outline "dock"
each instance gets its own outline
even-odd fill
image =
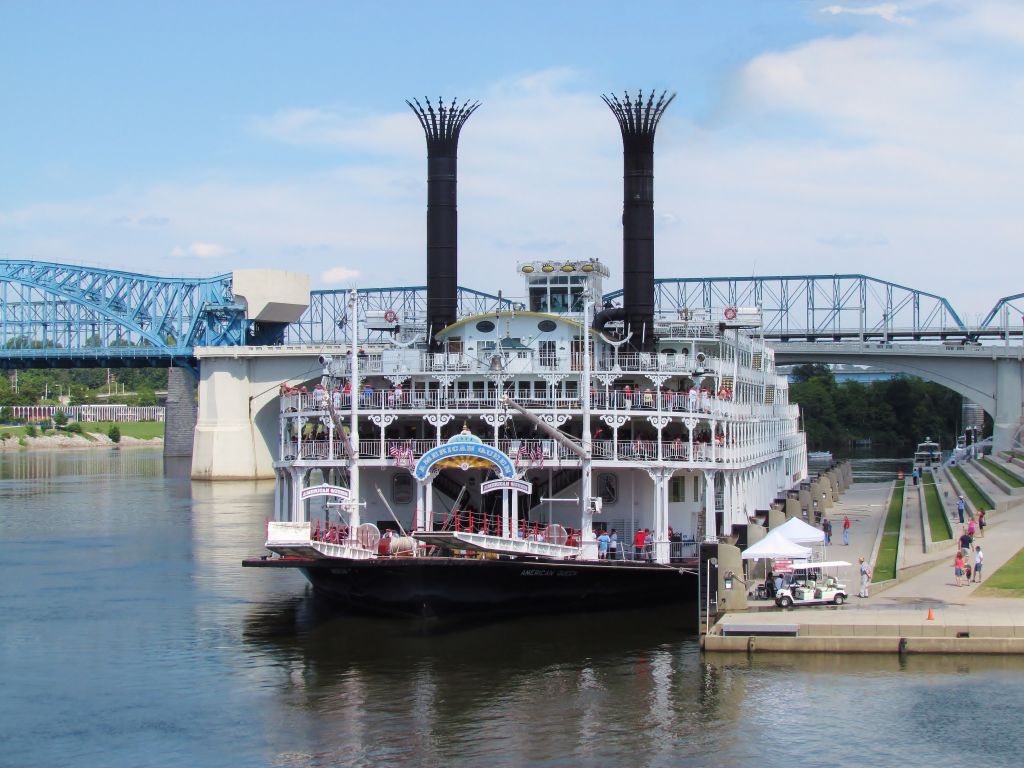
[[[853,484],[829,513],[836,534],[828,551],[828,559],[845,559],[854,564],[842,575],[850,593],[849,603],[842,606],[808,606],[781,610],[770,601],[751,601],[748,610],[730,612],[720,617],[701,641],[705,652],[756,653],[767,652],[933,654],[1024,654],[1024,599],[987,596],[982,589],[985,581],[956,586],[952,564],[957,544],[927,542],[916,500],[909,493],[905,504],[897,580],[872,584],[869,598],[858,598],[859,581],[856,564],[858,556],[873,559],[881,533],[891,483]],[[984,579],[990,576],[1024,547],[1024,500],[1001,494],[977,468],[967,465],[963,467],[988,495],[1000,501],[995,511],[987,511],[985,535],[975,540],[985,552]],[[948,493],[940,493],[957,535],[960,530],[955,509],[957,494],[951,486]],[[845,514],[853,521],[849,547],[842,544],[841,525]],[[948,486],[949,477],[941,471],[935,474],[940,487]]]

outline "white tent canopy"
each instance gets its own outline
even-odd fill
[[[792,541],[779,534],[777,530],[770,533],[763,539],[745,550],[741,556],[743,560],[784,558],[799,559],[807,559],[811,554],[811,550]]]
[[[824,541],[824,532],[821,530],[810,525],[799,518],[795,517],[790,519],[785,523],[775,528],[770,535],[778,534],[790,541],[801,544],[812,543],[820,543]]]

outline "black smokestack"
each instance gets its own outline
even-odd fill
[[[624,147],[623,260],[623,307],[625,311],[627,328],[632,331],[631,346],[649,352],[653,347],[654,285],[653,151],[656,128],[662,115],[675,96],[662,93],[655,102],[655,93],[651,91],[645,102],[640,90],[634,100],[625,92],[622,102],[614,95],[601,96],[619,122]]]
[[[454,99],[447,107],[439,98],[436,108],[427,98],[425,108],[416,99],[406,102],[418,117],[426,137],[428,153],[427,262],[427,320],[430,345],[435,346],[434,335],[457,320],[457,241],[458,237],[457,216],[457,149],[460,132],[467,119],[479,106],[479,102],[464,102],[460,107]]]

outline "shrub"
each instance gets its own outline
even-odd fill
[[[58,427],[62,427],[68,424],[69,420],[67,414],[63,411],[58,410],[54,414],[53,421]]]
[[[21,436],[18,441],[19,445],[19,446],[26,447],[27,445],[27,441],[25,436]]]
[[[80,422],[75,421],[68,423],[65,429],[68,433],[82,434],[83,430],[82,426]]]
[[[5,441],[11,438],[11,436],[12,436],[10,432],[3,432],[0,436],[0,440],[4,440]]]
[[[107,434],[111,441],[115,443],[119,443],[121,439],[121,433],[119,428],[116,424],[112,424],[109,429]]]
[[[38,431],[35,425],[30,424],[25,427],[25,432],[27,437],[35,437],[38,435]]]

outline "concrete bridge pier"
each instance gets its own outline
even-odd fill
[[[274,474],[272,464],[277,441],[277,410],[266,406],[277,399],[279,382],[263,382],[254,368],[258,366],[259,360],[225,357],[210,357],[201,360],[199,412],[195,430],[192,460],[192,479],[221,480],[272,478]],[[257,392],[261,388],[265,390],[269,388],[271,394]]]
[[[1019,361],[1007,360],[999,360],[996,365],[995,378],[995,404],[993,416],[994,427],[993,434],[993,446],[996,451],[1011,450],[1014,439],[1022,425],[1022,413],[1024,413],[1024,366]]]
[[[254,346],[195,348],[195,355],[199,363],[199,406],[192,448],[192,478],[205,480],[274,478],[273,461],[278,450],[279,386],[285,382],[296,384],[319,378],[322,369],[309,350],[301,350],[296,358],[293,349],[279,346],[284,325],[296,322],[309,304],[309,278],[307,274],[270,270],[235,270],[232,283],[235,301],[244,303]]]
[[[171,366],[168,370],[168,389],[165,414],[164,457],[169,458],[191,457],[193,450],[193,439],[197,418],[197,379],[188,369]]]
[[[279,450],[280,384],[311,386],[321,378],[322,368],[317,359],[319,354],[343,355],[349,347],[325,345],[319,348],[300,348],[276,346],[254,347],[218,347],[196,348],[196,355],[200,363],[199,392],[199,409],[194,438],[191,478],[205,480],[270,479],[274,477],[273,463]]]

